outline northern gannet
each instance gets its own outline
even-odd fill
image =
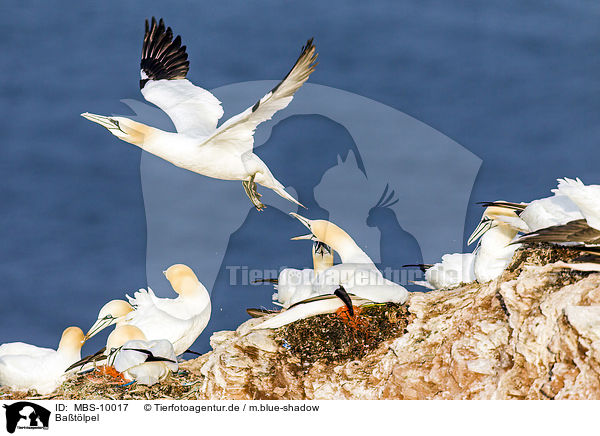
[[[137,291],[133,297],[127,296],[129,303],[122,300],[113,300],[104,305],[100,311],[97,320],[89,330],[86,337],[90,338],[106,327],[115,323],[119,326],[124,325],[130,325],[138,327],[148,340],[166,339],[173,344],[176,355],[182,354],[190,347],[205,328],[210,318],[211,310],[210,297],[206,289],[200,282],[192,270],[187,265],[177,264],[168,268],[164,273],[178,297],[174,299],[156,297],[151,289]]]
[[[332,313],[347,307],[349,314],[354,315],[353,308],[369,304],[375,304],[371,300],[348,294],[343,286],[339,286],[332,294],[315,296],[302,301],[297,302],[288,308],[283,310],[259,324],[251,328],[252,330],[265,329],[275,329],[299,320],[322,314]]]
[[[42,348],[20,342],[3,344],[0,348],[0,385],[6,386],[16,390],[25,390],[34,389],[41,395],[49,394],[61,385],[65,377],[65,370],[74,362],[81,358],[81,348],[84,342],[84,333],[79,327],[68,327],[63,333],[57,349]]]
[[[468,240],[468,246],[479,240],[477,247],[472,253],[458,253],[446,254],[442,256],[442,262],[431,265],[419,265],[425,272],[425,281],[418,281],[413,283],[432,289],[439,289],[456,287],[462,283],[469,283],[475,280],[481,283],[497,278],[510,262],[518,245],[510,245],[519,230],[517,227],[519,218],[514,214],[514,207],[498,206],[494,204],[486,208],[478,225],[471,235]]]
[[[186,77],[189,67],[185,45],[181,46],[180,35],[173,39],[173,33],[170,27],[166,28],[162,19],[157,23],[153,17],[151,25],[146,21],[141,61],[141,74],[140,87],[144,98],[167,113],[175,125],[177,133],[167,132],[121,117],[110,117],[86,113],[82,116],[106,128],[115,136],[184,169],[217,179],[242,181],[246,193],[256,208],[260,210],[264,208],[256,187],[257,183],[274,191],[285,199],[302,206],[299,202],[286,192],[284,187],[273,175],[265,163],[253,152],[254,132],[259,123],[269,120],[278,111],[285,108],[291,101],[295,92],[303,85],[315,68],[317,56],[312,38],[308,40],[294,66],[281,82],[251,107],[227,120],[217,128],[217,123],[224,113],[220,101],[209,92],[192,84]]]
[[[512,243],[519,230],[512,225],[506,223],[502,219],[507,213],[506,209],[493,206],[489,206],[485,210],[481,220],[478,226],[468,240],[468,244],[473,243],[478,237],[480,240],[476,251],[473,265],[475,277],[479,283],[484,283],[494,279],[501,275],[512,259],[515,251],[520,245]]]
[[[408,291],[400,285],[385,279],[369,257],[355,242],[347,233],[335,224],[325,220],[311,220],[294,213],[290,213],[310,230],[310,234],[293,238],[293,240],[307,239],[311,240],[315,239],[328,245],[339,254],[342,263],[331,267],[322,272],[323,278],[321,288],[317,294],[332,294],[335,289],[342,285],[351,294],[378,303],[389,302],[403,304],[408,299]]]
[[[172,344],[167,339],[153,340],[148,340],[139,328],[129,325],[123,325],[116,328],[109,336],[106,348],[107,364],[123,375],[126,380],[135,380],[138,384],[152,385],[166,377],[170,371],[176,372],[178,368],[176,357]]]

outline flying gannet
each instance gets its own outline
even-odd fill
[[[122,300],[113,300],[104,305],[100,311],[97,320],[88,331],[86,338],[90,338],[105,328],[115,323],[119,326],[126,325],[131,325],[139,328],[148,340],[166,339],[173,344],[176,355],[182,354],[190,347],[205,328],[210,318],[211,310],[210,297],[206,289],[187,265],[177,264],[168,268],[164,273],[178,297],[173,299],[156,297],[151,289],[146,290],[142,289],[136,292],[133,297],[127,296],[129,303]]]
[[[170,27],[166,28],[162,19],[157,23],[153,17],[151,25],[146,21],[141,61],[141,75],[140,86],[143,97],[167,113],[175,125],[177,133],[167,132],[121,117],[110,117],[83,112],[82,116],[106,128],[115,136],[165,160],[177,166],[208,177],[226,180],[241,180],[247,195],[258,210],[265,208],[260,201],[261,196],[257,191],[256,183],[274,191],[285,199],[302,206],[299,202],[286,192],[284,187],[273,175],[265,163],[253,152],[254,132],[259,123],[269,120],[278,111],[285,108],[291,101],[295,92],[303,85],[314,70],[317,56],[312,38],[308,40],[295,64],[282,81],[263,97],[243,112],[230,118],[217,128],[217,123],[224,113],[220,101],[206,90],[196,86],[186,79],[189,65],[185,46],[181,46],[180,35],[173,39],[173,33]]]
[[[388,302],[401,304],[405,303],[408,297],[408,291],[400,285],[385,279],[369,257],[344,230],[333,223],[326,220],[311,220],[294,213],[290,214],[296,218],[306,227],[310,230],[311,234],[291,238],[294,240],[315,239],[326,244],[339,254],[342,263],[331,267],[321,272],[323,276],[321,288],[316,294],[332,294],[335,289],[342,285],[351,294],[378,303]]]
[[[0,346],[0,385],[6,386],[16,390],[25,390],[34,389],[41,395],[49,394],[61,385],[65,377],[65,370],[74,362],[81,358],[81,348],[84,342],[84,335],[80,327],[68,327],[62,334],[57,350],[43,348],[20,342],[4,344]]]

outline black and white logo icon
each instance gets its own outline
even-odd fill
[[[25,401],[21,401],[8,405],[4,405],[6,418],[6,428],[9,433],[14,433],[16,429],[48,429],[50,417],[50,411],[34,403]]]

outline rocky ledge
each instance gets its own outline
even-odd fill
[[[332,314],[304,321],[314,325],[294,326],[274,331],[250,330],[261,320],[253,319],[244,323],[235,331],[216,332],[211,339],[213,351],[181,365],[183,371],[154,387],[106,385],[82,376],[70,379],[53,395],[45,398],[113,399],[144,398],[203,399],[600,399],[600,274],[576,272],[559,268],[556,261],[570,259],[576,255],[568,250],[535,247],[517,251],[512,263],[500,278],[485,284],[472,283],[454,289],[412,294],[405,307],[382,306],[377,314],[361,313],[364,323],[335,325],[340,320]],[[304,337],[317,329],[320,335]],[[347,330],[346,335],[339,335],[340,328]],[[375,328],[385,334],[372,334]]]

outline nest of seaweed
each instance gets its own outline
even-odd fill
[[[195,399],[196,395],[195,385],[200,381],[199,376],[186,370],[180,370],[152,386],[147,386],[134,383],[128,384],[122,381],[118,381],[114,378],[96,371],[85,374],[80,374],[70,377],[55,391],[51,395],[39,396],[35,391],[23,392],[0,388],[0,399],[22,400],[27,399],[39,399],[94,400],[98,399],[129,400],[171,399],[175,400]]]
[[[410,320],[410,315],[405,305],[389,304],[374,304],[362,307],[358,310],[353,318],[331,314],[319,315],[294,322],[277,330],[275,339],[293,355],[299,358],[303,364],[321,361],[328,363],[339,363],[345,361],[359,359],[377,347],[383,341],[403,335]]]

